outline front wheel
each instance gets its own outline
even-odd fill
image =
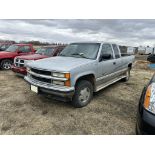
[[[11,60],[7,59],[3,60],[1,62],[1,68],[5,70],[9,70],[11,68],[12,62]]]
[[[93,88],[92,84],[88,81],[84,80],[80,81],[79,81],[75,89],[75,93],[73,97],[72,104],[74,107],[79,108],[86,106],[91,100],[93,96]]]

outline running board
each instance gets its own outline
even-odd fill
[[[122,76],[118,78],[115,78],[115,79],[105,83],[102,85],[97,87],[95,92],[100,91],[100,90],[105,88],[110,85],[113,84],[118,81],[124,78],[126,78],[126,76]]]

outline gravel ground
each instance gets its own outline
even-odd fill
[[[142,60],[146,61],[148,56],[149,55],[142,55],[136,54],[138,55],[135,55],[136,60]]]
[[[53,100],[51,96],[47,96],[37,95],[29,90],[29,86],[22,78],[15,76],[15,74],[10,71],[0,71],[0,134],[135,134],[135,127],[137,106],[143,86],[147,83],[153,74],[153,71],[148,70],[145,66],[144,69],[141,64],[140,67],[136,64],[134,68],[131,73],[131,77],[129,81],[125,83],[121,82],[118,82],[99,92],[94,94],[94,98],[90,104],[84,108],[78,109],[73,108],[69,103],[62,102]]]

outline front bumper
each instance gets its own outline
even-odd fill
[[[143,113],[138,112],[137,117],[137,121],[136,128],[137,134],[151,135],[155,135],[155,115],[153,114],[152,114],[144,109],[143,108]]]
[[[27,75],[27,72],[25,67],[17,67],[13,65],[11,67],[12,71],[19,75],[23,76]]]
[[[38,93],[42,93],[54,95],[56,97],[61,97],[65,98],[72,99],[72,98],[74,94],[74,87],[72,87],[60,86],[46,83],[35,80],[28,76],[25,76],[24,79],[31,85],[37,86],[38,88]]]

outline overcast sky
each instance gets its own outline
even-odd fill
[[[144,45],[155,46],[155,20],[100,20],[76,20],[71,19],[67,20],[0,20],[0,39],[6,39],[18,41],[23,40],[29,41],[30,40],[35,40],[53,42],[62,42],[66,43],[78,41],[100,41],[113,42],[124,45],[135,46]]]

